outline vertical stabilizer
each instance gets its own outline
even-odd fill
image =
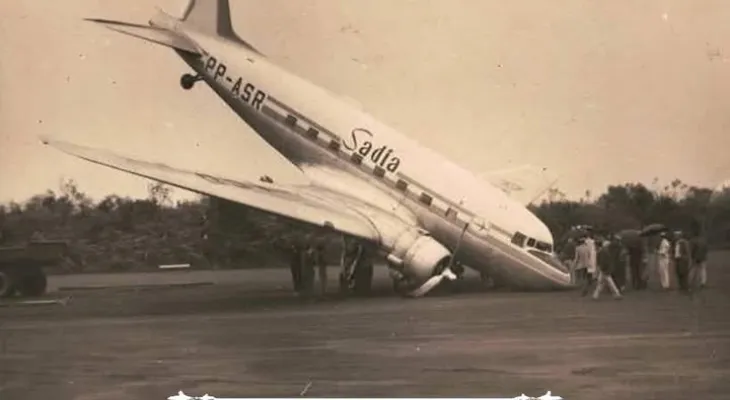
[[[208,35],[221,37],[238,43],[259,54],[261,54],[258,50],[242,39],[235,33],[231,18],[229,0],[189,0],[181,18],[183,25],[188,28]]]
[[[239,39],[233,29],[230,14],[229,0],[189,0],[181,19],[185,25],[202,33],[233,39]]]

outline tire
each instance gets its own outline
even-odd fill
[[[29,297],[37,297],[45,294],[47,287],[47,278],[44,272],[39,268],[27,274],[22,278],[18,286],[18,290],[22,296]]]
[[[16,290],[16,285],[15,285],[13,276],[6,270],[0,270],[0,298],[6,298],[10,297],[14,295]]]

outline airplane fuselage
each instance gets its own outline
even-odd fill
[[[368,201],[391,213],[415,216],[419,224],[437,240],[453,251],[459,242],[457,258],[466,265],[487,273],[501,283],[526,289],[555,289],[571,287],[569,275],[553,256],[552,235],[545,225],[525,207],[494,186],[435,152],[418,144],[334,95],[280,68],[258,54],[233,42],[192,32],[185,32],[208,53],[200,56],[181,51],[177,52],[234,111],[268,143],[303,171],[314,183],[330,190],[372,196]]]

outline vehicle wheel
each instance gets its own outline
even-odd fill
[[[196,77],[190,74],[183,74],[180,80],[180,84],[183,89],[187,90],[191,89],[194,85],[196,81]]]
[[[10,297],[15,293],[15,289],[14,279],[8,271],[0,270],[0,298],[5,298]]]
[[[41,296],[46,292],[47,286],[47,278],[45,274],[41,269],[37,269],[23,277],[18,287],[19,291],[22,296],[33,297]]]

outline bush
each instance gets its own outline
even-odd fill
[[[302,240],[313,233],[313,228],[305,224],[264,213],[242,205],[223,200],[205,197],[195,201],[171,204],[170,189],[160,184],[150,184],[149,199],[132,199],[111,195],[94,204],[71,180],[62,183],[60,196],[51,191],[32,197],[22,204],[14,203],[0,206],[0,242],[4,245],[23,244],[33,238],[68,241],[70,249],[70,257],[61,264],[60,272],[77,272],[151,270],[162,264],[190,263],[193,268],[254,268],[287,262],[286,250],[292,242]],[[555,238],[561,238],[571,226],[585,224],[612,231],[658,222],[675,229],[705,231],[712,245],[730,247],[730,194],[715,195],[708,189],[687,186],[676,180],[662,190],[651,190],[640,184],[611,186],[593,202],[587,199],[575,201],[557,199],[553,189],[549,200],[531,208],[550,228]],[[321,238],[327,244],[329,259],[339,260],[340,235],[328,233]]]

